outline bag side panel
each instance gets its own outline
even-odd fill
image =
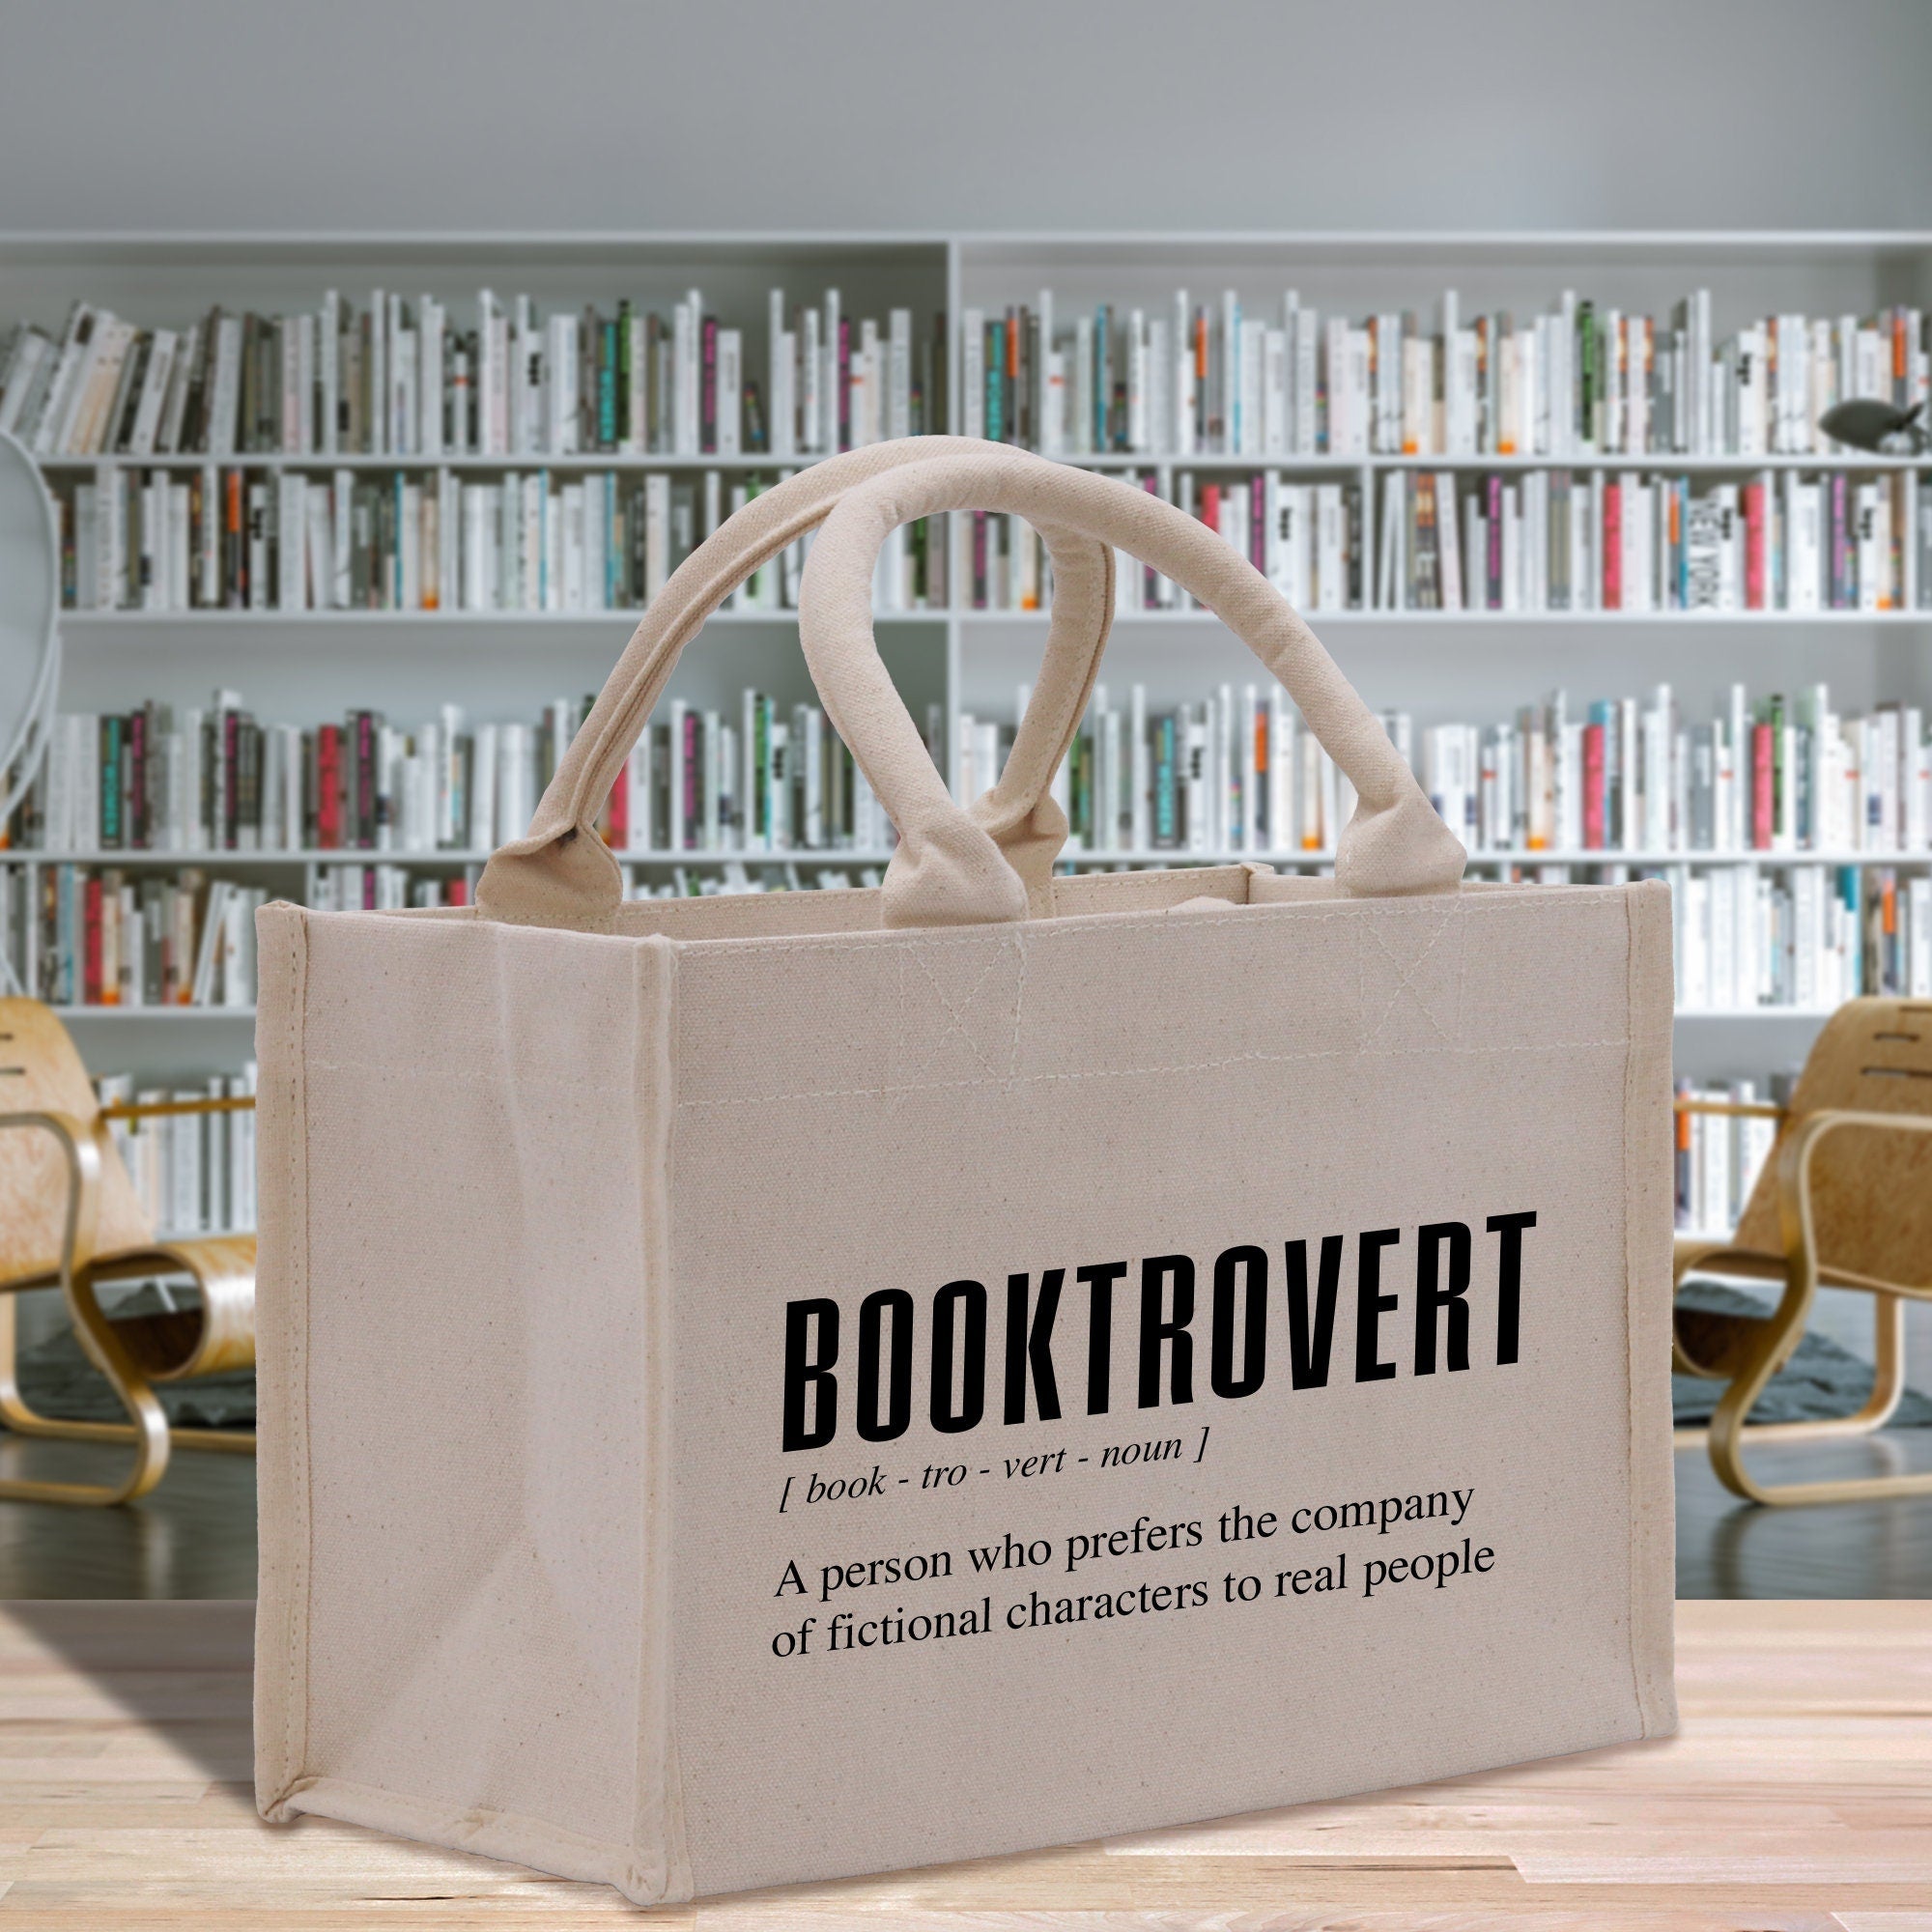
[[[662,943],[358,915],[307,915],[299,1069],[305,1096],[306,1310],[303,1333],[275,1336],[276,1377],[300,1372],[306,1402],[308,1690],[293,1809],[318,1809],[619,1884],[635,1896],[661,1896],[664,1876],[632,1853],[640,1813],[638,1745],[646,1575],[645,1389],[662,1363],[645,1359],[646,1226],[661,1177],[640,1066],[652,1058],[663,1020]]]

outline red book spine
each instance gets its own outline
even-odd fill
[[[1583,842],[1586,849],[1605,850],[1605,727],[1600,724],[1585,725],[1583,733]]]
[[[371,850],[377,846],[378,808],[374,714],[364,711],[355,713],[355,845]]]
[[[626,847],[628,831],[629,767],[621,771],[611,789],[607,811],[604,835],[607,844],[619,849]]]
[[[1770,849],[1773,841],[1774,820],[1774,730],[1767,722],[1752,728],[1752,844],[1755,849]]]
[[[89,875],[85,882],[82,978],[82,1003],[90,1006],[102,1004],[101,964],[101,883],[99,875]]]
[[[1503,528],[1504,509],[1502,478],[1492,474],[1486,480],[1486,609],[1496,610],[1503,608]]]
[[[246,546],[243,535],[242,476],[240,470],[230,469],[224,473],[224,510],[223,526],[224,602],[228,609],[245,608],[247,601],[246,567]]]
[[[684,773],[685,821],[692,830],[691,844],[696,845],[702,841],[703,807],[700,777],[703,754],[701,721],[696,712],[686,712],[684,719],[685,740]]]
[[[317,790],[316,810],[318,846],[324,848],[338,848],[342,845],[341,738],[340,726],[326,724],[320,727],[317,738]]]
[[[146,849],[151,838],[147,808],[147,711],[138,708],[129,715],[126,747],[128,769],[123,824],[123,842],[131,849]]]
[[[1762,482],[1753,482],[1745,486],[1743,497],[1746,535],[1745,557],[1745,603],[1748,610],[1766,609],[1765,491]]]
[[[717,448],[718,411],[719,401],[717,393],[719,323],[715,315],[702,318],[700,336],[700,448],[705,453],[715,453]]]
[[[459,877],[451,880],[446,889],[444,903],[451,906],[467,906],[469,902],[469,890],[468,878]]]
[[[1606,610],[1622,610],[1622,505],[1620,485],[1613,479],[1604,485],[1603,577],[1603,608]]]
[[[1206,526],[1218,534],[1220,530],[1220,485],[1209,483],[1202,487],[1200,518]]]

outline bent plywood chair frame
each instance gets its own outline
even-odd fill
[[[1904,1391],[1904,1311],[1907,1300],[1932,1300],[1932,1003],[1864,998],[1841,1007],[1819,1037],[1788,1107],[1680,1099],[1679,1113],[1778,1120],[1779,1135],[1732,1241],[1681,1237],[1675,1246],[1674,1288],[1694,1272],[1737,1275],[1780,1282],[1783,1293],[1767,1318],[1677,1312],[1672,1365],[1682,1372],[1727,1380],[1708,1430],[1679,1430],[1679,1444],[1705,1444],[1718,1476],[1735,1493],[1761,1504],[1781,1505],[1871,1499],[1932,1492],[1932,1472],[1782,1484],[1764,1481],[1745,1465],[1747,1449],[1867,1435],[1890,1419]],[[1820,1286],[1857,1290],[1874,1297],[1874,1383],[1867,1401],[1847,1416],[1750,1425],[1750,1409],[1801,1342]],[[1823,1176],[1818,1169],[1821,1149],[1841,1156]]]
[[[172,1447],[252,1455],[254,1432],[172,1428],[152,1384],[252,1364],[255,1242],[250,1235],[157,1243],[140,1217],[109,1131],[111,1121],[241,1111],[253,1106],[251,1097],[213,1098],[99,1108],[65,1028],[37,1001],[0,999],[0,1105],[16,1096],[28,1103],[0,1114],[0,1133],[19,1129],[13,1162],[0,1162],[0,1207],[14,1226],[0,1270],[0,1419],[21,1435],[128,1445],[134,1455],[121,1482],[97,1484],[19,1479],[0,1480],[0,1498],[107,1506],[132,1500],[150,1492],[165,1471]],[[17,1387],[14,1295],[43,1287],[59,1289],[84,1352],[109,1383],[130,1419],[124,1423],[75,1422],[45,1416],[29,1406]],[[159,1348],[148,1325],[108,1320],[96,1292],[102,1282],[171,1274],[191,1276],[202,1294],[198,1319]]]

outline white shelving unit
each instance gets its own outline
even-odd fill
[[[545,308],[619,298],[666,310],[691,287],[744,335],[747,370],[763,371],[768,290],[810,301],[836,285],[852,315],[911,306],[916,335],[943,312],[951,321],[950,398],[960,394],[960,314],[1032,302],[1048,287],[1062,315],[1103,301],[1166,313],[1177,287],[1274,304],[1288,286],[1322,311],[1433,310],[1453,286],[1467,310],[1539,311],[1571,287],[1605,304],[1660,314],[1694,287],[1710,288],[1718,335],[1764,313],[1863,314],[1891,301],[1932,304],[1932,233],[1163,234],[0,235],[0,316],[56,327],[76,298],[151,325],[185,325],[213,305],[270,312],[314,308],[325,288],[426,291],[466,316],[480,287],[529,294]],[[239,690],[257,718],[311,721],[371,704],[404,724],[453,699],[474,718],[526,717],[552,698],[597,690],[636,621],[638,612],[75,611],[66,613],[63,710],[113,710],[152,697],[192,705],[219,685]],[[1826,678],[1848,713],[1890,697],[1932,704],[1932,612],[1431,612],[1353,610],[1309,612],[1372,707],[1406,709],[1420,726],[1445,718],[1500,718],[1558,685],[1582,701],[1670,681],[1690,716],[1707,716],[1734,679],[1763,693]],[[1037,613],[967,610],[955,553],[951,610],[881,618],[881,647],[916,716],[939,702],[948,715],[1008,716],[1015,688],[1036,674],[1045,620]],[[1205,612],[1132,612],[1118,617],[1102,680],[1167,705],[1255,675],[1252,658]],[[750,682],[789,702],[810,693],[790,614],[732,611],[680,663],[671,690],[694,703],[727,707]],[[67,1014],[78,1027],[111,1027],[115,1063],[155,1074],[244,1058],[249,1009],[89,1008]],[[1818,1014],[1769,1009],[1680,1014],[1679,1060],[1697,1076],[1764,1072],[1801,1058]],[[1106,456],[1073,459],[1099,470],[1281,471],[1359,481],[1371,504],[1382,472],[1410,469],[1512,471],[1562,464],[1543,457]],[[25,861],[208,866],[297,892],[309,866],[374,859],[440,870],[480,862],[483,853],[115,853],[25,854]],[[1478,853],[1478,874],[1508,865],[1928,864],[1928,855]],[[771,472],[777,458],[601,455],[438,460],[467,472],[516,469]],[[1790,468],[1881,472],[1919,467],[1896,458],[1658,456],[1601,460],[1613,469],[1721,477]],[[624,854],[626,864],[861,865],[881,854]],[[256,469],[423,468],[412,457],[246,455],[223,460]],[[168,468],[170,459],[48,457],[50,477],[109,464]],[[1238,854],[1095,854],[1091,864],[1168,863]],[[1294,851],[1276,863],[1319,867],[1329,855]]]

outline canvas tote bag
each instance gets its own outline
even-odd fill
[[[1400,756],[1308,629],[1250,565],[1181,511],[1116,482],[986,444],[924,438],[834,458],[759,498],[693,554],[652,607],[520,840],[494,856],[473,911],[260,914],[261,1578],[256,1690],[258,1804],[271,1820],[310,1811],[615,1886],[639,1903],[981,1855],[1389,1786],[1671,1729],[1669,912],[1664,886],[1476,886]],[[747,571],[812,526],[800,629],[821,699],[902,836],[881,890],[631,903],[592,825],[684,642]],[[1329,880],[1279,877],[1258,865],[1054,878],[1065,821],[1047,787],[1085,708],[1110,612],[1115,547],[1185,584],[1279,677],[1360,795]],[[1046,663],[1002,780],[969,813],[952,803],[875,651],[868,594],[881,539],[903,520],[972,507],[1015,512],[1042,531],[1056,574]]]

